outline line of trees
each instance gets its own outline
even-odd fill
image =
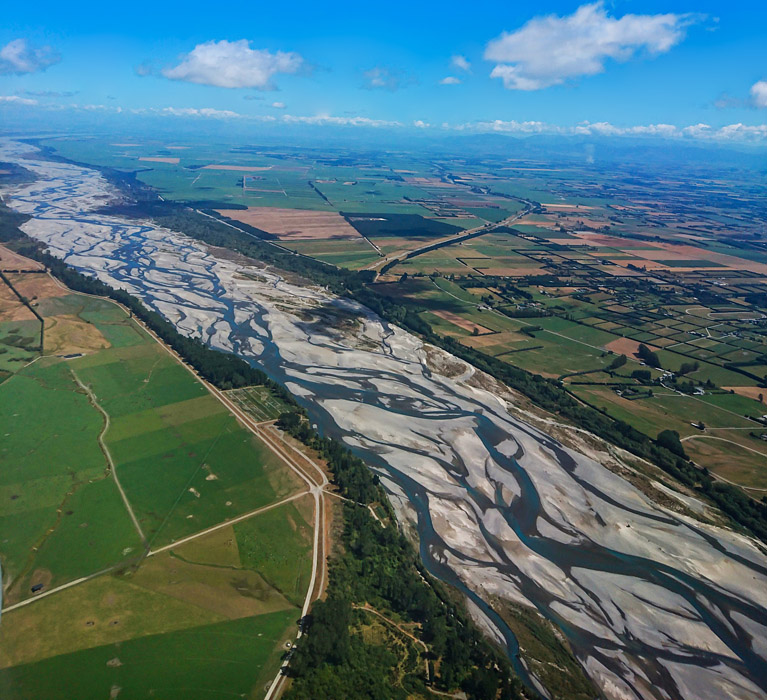
[[[673,453],[642,432],[575,397],[557,382],[528,372],[462,344],[450,337],[439,336],[419,314],[424,309],[414,304],[406,305],[378,294],[369,284],[375,276],[369,272],[357,272],[328,266],[281,250],[231,228],[173,204],[174,215],[179,217],[177,230],[210,244],[228,248],[270,264],[302,275],[338,294],[349,296],[371,309],[384,319],[402,326],[457,356],[525,395],[543,409],[556,413],[613,444],[652,462],[687,486],[704,492],[735,521],[763,540],[767,542],[767,504],[754,502],[737,487],[713,481],[710,476],[690,462]],[[658,355],[645,346],[650,359],[649,366],[654,366]]]
[[[71,289],[84,293],[111,298],[128,309],[188,363],[207,381],[222,390],[254,385],[266,386],[277,396],[290,405],[297,405],[294,398],[284,387],[270,379],[264,371],[252,366],[244,360],[230,353],[214,350],[199,340],[182,335],[173,324],[158,313],[149,309],[138,299],[123,290],[116,289],[96,279],[82,274],[67,265],[61,260],[46,253],[40,244],[27,236],[18,227],[20,218],[4,206],[0,211],[0,232],[5,231],[3,241],[17,243],[16,249],[20,254],[43,263],[49,271]]]
[[[307,634],[300,639],[288,669],[295,682],[285,696],[287,700],[314,700],[318,698],[369,698],[377,700],[402,700],[425,693],[425,668],[412,656],[405,662],[384,645],[365,643],[359,629],[368,614],[353,607],[367,603],[404,621],[420,625],[422,639],[428,645],[431,683],[444,692],[462,689],[471,700],[512,700],[530,697],[512,671],[507,657],[497,648],[489,643],[472,623],[463,605],[455,601],[445,588],[428,574],[410,542],[396,527],[394,515],[377,477],[363,462],[335,439],[320,436],[297,410],[281,414],[277,425],[316,451],[327,461],[340,494],[351,501],[344,504],[343,550],[332,559],[326,600],[315,603],[306,623]],[[367,506],[374,506],[386,514],[384,525],[373,517]],[[393,682],[404,668],[405,672],[398,683]]]
[[[20,254],[40,261],[69,288],[79,292],[111,298],[130,310],[210,382],[223,389],[254,384],[265,385],[293,408],[280,416],[279,426],[318,452],[328,463],[339,491],[349,502],[344,505],[343,552],[332,563],[327,599],[316,603],[305,623],[310,634],[304,636],[289,667],[296,680],[287,697],[296,700],[323,697],[344,697],[406,700],[413,692],[425,692],[425,676],[422,665],[408,662],[406,673],[396,688],[391,683],[403,671],[400,657],[383,647],[365,642],[354,626],[356,616],[365,614],[353,609],[353,603],[370,603],[409,621],[419,623],[432,653],[431,663],[439,659],[439,672],[430,674],[435,687],[449,690],[460,688],[472,699],[518,700],[526,696],[503,651],[490,644],[473,624],[464,608],[444,587],[428,575],[411,543],[398,531],[394,515],[377,477],[363,462],[337,441],[320,435],[310,427],[294,398],[282,387],[271,381],[265,373],[231,354],[213,350],[197,340],[181,335],[172,324],[129,294],[84,275],[44,252],[40,245],[19,231],[6,239],[14,241]],[[374,505],[387,515],[384,526],[359,504]]]
[[[637,350],[637,354],[640,359],[644,361],[646,365],[655,368],[661,368],[661,363],[657,353],[653,351],[645,344],[640,344]]]
[[[375,278],[372,272],[358,272],[329,266],[302,256],[297,256],[175,204],[156,199],[148,201],[148,187],[132,184],[145,198],[136,204],[136,216],[145,216],[144,209],[150,208],[152,217],[161,224],[172,216],[173,228],[210,245],[225,247],[261,261],[304,276],[338,294],[348,296],[367,306],[384,319],[402,326],[457,356],[527,396],[541,408],[559,414],[579,426],[618,446],[652,462],[687,486],[703,491],[735,521],[767,542],[767,503],[755,503],[737,487],[713,481],[709,475],[626,423],[578,400],[556,381],[532,374],[460,343],[452,338],[439,336],[419,314],[423,309],[413,304],[405,305],[382,296],[367,284]]]

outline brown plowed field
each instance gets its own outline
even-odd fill
[[[246,210],[218,210],[222,215],[249,225],[277,236],[283,240],[319,240],[342,239],[360,239],[360,235],[344,218],[335,212],[289,209],[266,207],[252,207]]]

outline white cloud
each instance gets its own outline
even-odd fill
[[[757,81],[751,88],[750,93],[754,105],[759,108],[767,108],[767,80]]]
[[[85,104],[81,105],[71,105],[75,108],[87,111],[98,112],[109,112],[120,113],[122,112],[122,108],[118,106],[105,105],[101,104]]]
[[[0,74],[26,74],[44,70],[50,66],[60,61],[60,56],[50,47],[46,46],[39,48],[34,48],[29,45],[26,39],[20,38],[8,43],[0,49]]]
[[[285,103],[277,101],[273,102],[271,106],[276,109],[285,109],[286,107]]]
[[[464,56],[460,55],[453,55],[451,59],[451,66],[456,68],[464,72],[471,72],[471,64]]]
[[[531,121],[522,122],[514,121],[495,120],[465,123],[456,125],[442,124],[443,128],[478,133],[543,134],[618,137],[651,137],[673,139],[688,139],[718,141],[758,141],[767,140],[767,124],[757,125],[732,124],[717,128],[701,123],[684,127],[666,124],[659,124],[624,126],[617,126],[607,122],[583,122],[574,126],[559,126],[543,122]]]
[[[710,137],[716,140],[750,140],[748,141],[767,139],[767,125],[746,125],[739,123],[722,127],[715,131]]]
[[[323,114],[311,116],[298,116],[285,114],[281,119],[286,123],[292,123],[318,125],[355,126],[384,127],[398,127],[403,125],[400,122],[394,121],[371,119],[366,117],[340,117]]]
[[[164,116],[230,119],[242,118],[244,116],[234,111],[226,110],[220,110],[212,108],[187,108],[166,107],[162,108],[141,108],[130,110],[133,114],[154,114]]]
[[[544,123],[545,122],[531,121],[519,122],[515,120],[506,121],[502,120],[494,120],[490,121],[483,121],[463,124],[452,127],[460,131],[468,131],[510,133],[557,133],[558,127]]]
[[[363,87],[367,89],[381,89],[393,92],[414,83],[414,79],[405,75],[400,71],[390,69],[385,67],[378,66],[363,72],[364,82]]]
[[[169,79],[227,88],[253,88],[261,90],[273,89],[272,78],[278,74],[295,74],[305,66],[303,58],[298,53],[278,51],[274,53],[267,50],[251,49],[249,41],[244,39],[237,41],[211,41],[197,45],[192,51],[185,55],[176,67],[163,69],[162,74]]]
[[[422,129],[430,128],[431,124],[422,120],[414,120],[413,125],[414,127]]]
[[[5,96],[0,95],[0,104],[5,104],[24,105],[29,106],[38,104],[37,100],[28,98],[20,97],[15,95]]]
[[[537,90],[562,83],[571,78],[604,72],[606,60],[626,61],[642,50],[652,55],[665,53],[684,38],[686,26],[700,18],[689,14],[625,15],[619,19],[609,17],[602,1],[580,6],[572,15],[561,17],[554,15],[533,18],[515,32],[505,32],[487,44],[484,55],[485,59],[496,63],[490,77],[500,78],[507,89],[526,90]]]
[[[460,84],[461,80],[454,76],[447,76],[440,81],[440,85],[453,85]]]

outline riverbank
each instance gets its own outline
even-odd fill
[[[4,145],[1,157],[25,165],[41,179],[34,187],[18,186],[11,193],[10,206],[32,217],[23,229],[71,266],[136,295],[173,322],[182,333],[204,339],[209,345],[255,360],[296,395],[323,433],[341,439],[378,472],[403,517],[418,530],[424,564],[431,573],[464,591],[489,629],[515,653],[515,636],[489,602],[494,597],[539,610],[561,628],[578,659],[606,696],[616,698],[661,698],[660,688],[684,698],[757,698],[766,690],[765,651],[747,640],[767,638],[763,620],[767,597],[767,559],[748,538],[667,508],[589,455],[565,446],[513,414],[487,377],[481,383],[466,363],[385,322],[364,307],[323,290],[286,280],[278,271],[241,260],[225,259],[196,241],[170,230],[95,212],[110,196],[109,186],[99,174],[82,167],[25,159],[24,148]],[[443,368],[462,365],[460,374]]]

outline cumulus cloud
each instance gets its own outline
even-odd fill
[[[18,75],[32,73],[44,70],[50,66],[60,61],[60,55],[51,48],[47,46],[35,48],[29,45],[26,39],[20,38],[12,41],[0,48],[0,74],[14,74]]]
[[[277,102],[273,102],[271,106],[276,109],[285,109],[286,107],[285,103],[276,101]]]
[[[261,90],[274,89],[272,78],[278,74],[294,74],[306,67],[303,58],[298,53],[255,49],[251,49],[249,41],[244,39],[236,41],[211,41],[197,45],[192,51],[184,55],[177,66],[163,70],[162,74],[169,79],[227,88],[253,88]]]
[[[364,82],[363,87],[370,90],[379,89],[386,90],[394,92],[415,82],[413,78],[406,76],[402,72],[385,67],[377,66],[363,73]]]
[[[39,103],[34,99],[26,98],[15,95],[6,96],[0,95],[0,104],[26,105],[27,106],[36,105]]]
[[[759,108],[767,108],[767,80],[757,81],[751,88],[750,93],[754,105]]]
[[[460,84],[461,80],[454,76],[447,76],[440,81],[440,85],[453,85]]]
[[[414,127],[422,129],[430,128],[431,124],[422,120],[414,120],[413,125]]]
[[[496,63],[490,76],[501,79],[507,89],[532,91],[563,83],[568,79],[604,72],[606,60],[626,61],[642,51],[652,55],[664,54],[684,38],[686,27],[699,18],[689,14],[625,15],[619,19],[609,16],[602,1],[580,6],[572,15],[562,17],[554,15],[533,18],[515,32],[505,32],[487,44],[484,55],[485,59]]]
[[[453,55],[451,59],[451,66],[461,71],[466,72],[471,72],[471,64],[464,56],[460,55]]]

